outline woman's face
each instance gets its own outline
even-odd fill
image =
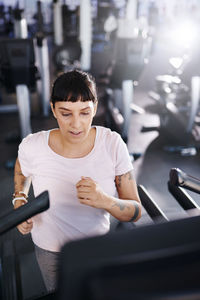
[[[55,107],[51,104],[52,111],[54,116],[57,120],[60,131],[62,135],[65,139],[71,143],[78,143],[83,141],[88,135],[91,128],[92,121],[97,109],[97,104],[92,101],[88,101],[84,102],[80,101],[75,102],[65,101],[60,101],[55,103]]]

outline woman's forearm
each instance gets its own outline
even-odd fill
[[[119,199],[115,197],[106,196],[107,198],[107,205],[105,209],[114,217],[121,221],[126,221],[130,222],[130,221],[134,222],[138,220],[141,216],[141,204],[137,200],[133,200]]]
[[[24,189],[26,181],[27,178],[22,174],[21,167],[18,159],[17,159],[15,164],[14,173],[14,198],[18,198],[23,197],[22,191],[23,193],[24,192],[24,198],[26,195],[26,191],[25,193],[24,190]],[[24,204],[26,201],[22,199],[20,199],[15,201],[14,208],[16,208]]]
[[[122,198],[117,198],[109,195],[103,191],[97,182],[92,179],[88,177],[83,177],[76,185],[77,191],[77,195],[80,202],[82,204],[88,205],[93,207],[103,209],[107,211],[116,218],[121,221],[136,221],[140,218],[141,214],[141,206],[139,197],[136,190],[135,185],[131,185],[129,181],[126,185],[124,194],[118,187],[118,195]]]
[[[14,189],[15,193],[19,193],[17,192],[23,191],[25,182],[26,181],[26,177],[22,174],[21,167],[18,159],[17,159],[15,164],[14,173]]]

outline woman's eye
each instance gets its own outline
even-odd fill
[[[66,117],[70,116],[70,114],[62,114],[62,116]]]
[[[64,113],[62,115],[63,117],[67,117],[71,116],[71,113],[66,113],[68,114]],[[81,115],[86,116],[90,114],[90,112],[82,112]]]

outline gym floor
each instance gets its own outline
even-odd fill
[[[161,41],[157,40],[156,48],[144,70],[140,78],[139,83],[134,92],[134,103],[145,109],[144,114],[133,113],[129,132],[128,147],[130,153],[135,152],[139,152],[143,155],[133,163],[137,183],[143,185],[160,207],[170,219],[175,219],[186,215],[185,213],[168,191],[167,186],[170,169],[175,167],[181,169],[185,172],[199,178],[199,165],[200,159],[199,154],[189,157],[181,155],[177,153],[170,153],[163,150],[163,142],[157,131],[142,133],[141,130],[142,126],[154,126],[159,125],[159,117],[148,108],[154,105],[153,100],[149,99],[148,92],[154,88],[155,80],[155,76],[159,74],[163,74],[168,71],[168,58],[171,54],[169,49]],[[17,155],[17,150],[19,142],[17,139],[13,141],[12,137],[18,133],[19,125],[18,115],[14,113],[0,116],[0,122],[1,126],[0,135],[0,191],[1,189],[0,202],[1,206],[0,217],[12,210],[11,197],[13,190],[13,169],[4,168],[10,159],[15,159]],[[33,252],[33,247],[30,236],[23,236],[14,229],[3,237],[1,237],[1,241],[10,238],[15,239],[16,247],[23,263],[29,263],[29,266],[35,264],[34,259],[31,259],[29,255]],[[38,102],[37,95],[32,94],[32,116],[31,120],[33,133],[40,130],[45,130],[56,127],[56,123],[51,113],[47,119],[38,114]],[[92,68],[95,76],[104,72],[105,63],[108,59],[105,52],[94,52],[92,58]],[[2,103],[11,103],[15,102],[15,95],[7,95],[2,89]],[[36,291],[30,289],[29,285],[24,282],[25,290],[23,298],[25,299],[32,294],[33,296]],[[22,270],[24,273],[24,280],[28,281],[29,275],[36,278],[37,270],[37,266],[35,266],[35,273],[27,274],[27,268]],[[99,106],[99,111],[93,124],[100,124],[101,114],[101,106]],[[143,216],[139,222],[139,225],[149,222],[148,217],[144,211]],[[191,192],[191,195],[200,206],[200,200],[197,195]],[[38,293],[42,291],[43,287],[42,285],[37,288]],[[54,79],[53,71],[50,78]]]

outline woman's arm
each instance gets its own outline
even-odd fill
[[[26,177],[22,174],[21,167],[18,158],[17,159],[15,164],[14,173],[14,196],[17,197],[21,197],[24,195],[18,192],[22,192],[24,190],[24,186],[26,181]],[[22,205],[26,203],[26,201],[22,200],[16,200],[14,206],[14,208],[17,208]],[[25,194],[24,196],[26,196]]]
[[[103,192],[99,185],[95,181],[90,178],[86,177],[82,177],[82,179],[76,185],[77,189],[77,193],[80,203],[92,206],[92,207],[101,208],[107,210],[110,214],[116,218],[121,221],[137,221],[141,216],[141,204],[137,190],[137,186],[130,171],[128,173],[118,176],[116,176],[115,180],[116,186],[118,193],[119,198],[113,197]]]
[[[121,221],[132,221],[134,222],[138,220],[141,216],[141,202],[138,193],[137,186],[132,174],[132,171],[131,171],[121,175],[115,177],[115,182],[118,193],[119,198],[117,198],[113,197],[113,203],[110,209],[110,212],[113,216]]]
[[[19,198],[24,196],[25,198],[26,196],[26,194],[19,193],[25,190],[24,189],[27,179],[22,173],[21,168],[18,157],[15,164],[14,173],[14,196],[15,198],[19,197]],[[17,226],[18,230],[23,234],[26,234],[30,232],[33,226],[33,224],[32,219],[30,219]],[[15,201],[14,205],[14,209],[16,209],[26,203],[26,201],[21,199],[19,199]]]

